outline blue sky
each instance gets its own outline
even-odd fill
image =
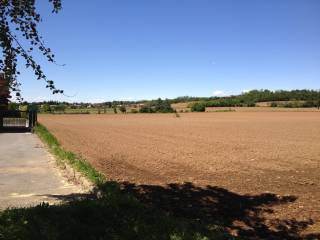
[[[93,0],[87,1],[63,0],[63,9],[58,15],[52,14],[46,1],[38,1],[39,11],[44,15],[40,30],[47,44],[54,51],[58,62],[66,65],[62,67],[47,63],[40,55],[36,56],[49,77],[56,82],[57,87],[64,89],[66,94],[74,97],[52,96],[42,81],[37,81],[29,70],[22,70],[21,82],[24,98],[29,101],[54,99],[70,101],[90,101],[97,102],[117,99],[127,100],[150,99],[159,97],[172,98],[185,95],[194,96],[205,96],[233,94],[252,89],[320,89],[320,0],[133,0]]]

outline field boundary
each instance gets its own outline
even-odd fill
[[[34,130],[34,131],[39,137],[42,141],[49,149],[49,151],[53,154],[57,164],[60,167],[67,169],[70,167],[69,172],[73,172],[74,177],[76,177],[76,173],[73,171],[75,170],[86,178],[91,183],[97,186],[104,183],[107,180],[104,175],[97,171],[91,164],[81,157],[74,153],[70,151],[66,151],[61,145],[54,135],[50,133],[46,127],[39,123],[38,122]]]

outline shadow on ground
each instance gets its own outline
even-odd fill
[[[128,192],[133,195],[143,203],[153,208],[160,209],[176,217],[181,217],[189,219],[209,228],[212,224],[228,230],[236,235],[246,239],[319,239],[320,235],[301,236],[300,233],[313,223],[312,220],[306,221],[299,221],[292,219],[283,220],[275,219],[267,220],[264,215],[273,213],[272,207],[281,204],[289,204],[295,201],[297,197],[291,196],[278,196],[270,193],[258,195],[240,195],[219,187],[209,186],[205,188],[197,187],[191,183],[179,184],[170,184],[165,187],[148,185],[136,185],[128,183],[123,183],[122,186],[123,191]]]
[[[0,214],[0,239],[13,239],[17,238],[30,239],[139,239],[169,239],[173,240],[184,239],[268,239],[320,239],[320,235],[302,235],[301,232],[311,225],[312,221],[299,221],[292,219],[280,220],[272,217],[268,220],[263,216],[273,213],[272,207],[281,204],[290,204],[297,199],[293,196],[278,196],[274,194],[248,195],[240,195],[219,187],[209,186],[205,188],[197,187],[190,183],[180,184],[172,184],[165,186],[143,185],[137,185],[125,182],[120,184],[109,182],[99,187],[93,194],[61,196],[50,196],[67,202],[57,206],[42,205],[24,209],[15,209],[7,210]]]
[[[32,131],[28,128],[14,127],[0,127],[0,133],[23,133],[30,132]]]

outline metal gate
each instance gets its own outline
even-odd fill
[[[37,112],[35,111],[8,111],[4,110],[6,111],[0,111],[0,131],[20,130],[31,131],[35,125],[37,120]]]

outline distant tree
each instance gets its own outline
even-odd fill
[[[175,111],[174,110],[171,106],[170,101],[167,99],[164,100],[164,101],[160,98],[159,98],[151,105],[153,105],[155,112],[167,113],[171,113]]]
[[[288,102],[282,105],[285,107],[308,107],[316,102],[315,99],[320,99],[320,92],[313,90],[295,90],[289,91],[281,90],[277,91],[263,90],[252,90],[252,91],[235,96],[215,98],[202,99],[202,101],[196,101],[191,105],[192,111],[204,111],[205,107],[243,107],[254,107],[257,102],[261,102],[272,101],[272,102],[279,101],[284,101]],[[305,100],[304,104],[300,103]],[[277,105],[280,106],[280,103]]]
[[[115,106],[113,106],[113,110],[116,115],[117,113],[117,107]]]
[[[126,107],[123,105],[121,105],[119,109],[122,113],[126,113]]]
[[[61,112],[65,112],[66,106],[65,104],[59,104],[55,106],[54,109],[56,111]]]
[[[191,107],[191,111],[196,112],[204,112],[206,107],[205,102],[198,102],[194,103]]]
[[[49,104],[45,104],[43,105],[41,110],[44,112],[51,112],[51,108]]]
[[[140,114],[141,113],[154,113],[155,111],[152,107],[148,105],[145,105],[143,106],[139,109]]]

